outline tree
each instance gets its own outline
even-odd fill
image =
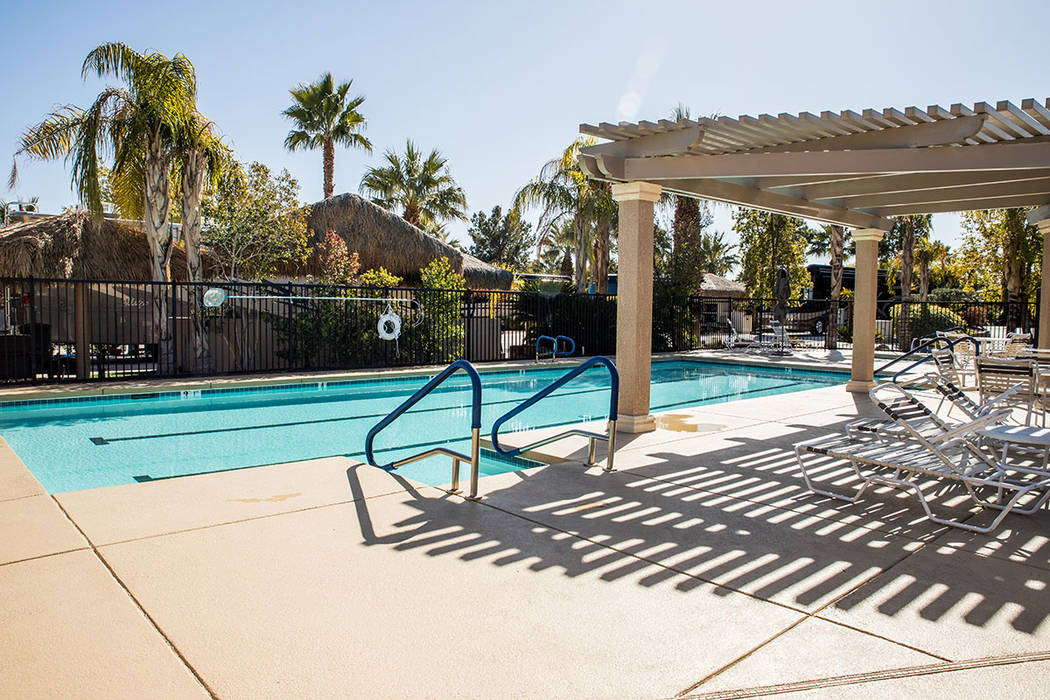
[[[733,252],[736,246],[724,241],[724,234],[720,232],[703,232],[697,242],[699,265],[701,270],[721,276],[726,276],[739,261],[738,257]]]
[[[257,279],[275,274],[282,267],[302,264],[307,256],[309,207],[301,207],[298,201],[299,183],[285,170],[274,177],[266,166],[256,162],[249,165],[243,178],[229,174],[221,180],[214,196],[205,201],[203,239],[216,253],[221,274],[226,279]]]
[[[805,252],[807,239],[805,223],[799,219],[782,215],[740,208],[734,215],[734,229],[740,235],[741,261],[741,280],[746,286],[750,295],[763,298],[771,298],[774,294],[776,273],[780,266],[786,267],[793,292],[797,293],[811,284],[805,265]]]
[[[194,366],[199,373],[211,372],[212,364],[207,333],[204,325],[205,313],[203,302],[202,271],[200,250],[203,221],[201,207],[205,191],[214,191],[225,176],[241,178],[243,174],[231,151],[213,131],[213,123],[195,111],[175,136],[175,156],[179,165],[179,180],[181,192],[181,217],[183,238],[187,260],[188,280],[192,283],[189,300],[194,337],[195,359]]]
[[[465,212],[467,204],[465,194],[448,170],[447,159],[435,148],[425,158],[412,141],[407,140],[404,156],[389,150],[383,155],[387,165],[383,167],[371,167],[363,176],[360,185],[360,191],[375,203],[399,214],[408,222],[427,231],[436,230],[445,220],[466,219]]]
[[[144,228],[149,243],[152,280],[166,283],[172,247],[171,220],[170,174],[175,137],[195,111],[196,79],[193,65],[182,53],[170,58],[158,52],[142,54],[121,43],[105,43],[90,51],[82,65],[82,76],[115,77],[125,84],[120,87],[106,86],[87,110],[74,106],[60,107],[22,135],[16,155],[44,160],[65,159],[72,162],[72,184],[81,202],[96,216],[102,216],[102,190],[100,172],[111,155],[114,186],[121,182],[123,190],[141,193]],[[169,373],[173,368],[173,342],[169,326],[166,293],[153,295],[153,323],[161,373]],[[17,178],[17,160],[11,176],[12,185]]]
[[[1001,300],[1009,302],[1009,326],[1017,325],[1018,301],[1033,298],[1039,286],[1042,250],[1042,238],[1035,226],[1028,225],[1025,219],[1027,209],[1015,208],[965,212],[962,217],[963,241],[962,250],[957,262],[968,289],[982,289],[986,300]]]
[[[915,252],[915,261],[919,269],[919,302],[927,302],[929,294],[931,277],[931,268],[932,264],[947,255],[947,245],[927,238],[919,239]]]
[[[899,255],[900,269],[901,297],[905,299],[911,295],[913,273],[915,261],[914,256],[917,241],[926,240],[932,231],[932,215],[910,215],[897,217],[888,237],[894,242],[899,242],[899,247],[898,251],[889,250],[891,254]]]
[[[522,220],[519,210],[512,208],[504,215],[500,206],[495,205],[488,216],[482,211],[476,212],[471,219],[471,225],[468,231],[472,241],[470,254],[488,263],[501,264],[513,270],[522,271],[527,266],[531,251],[536,239],[531,230],[531,224]]]
[[[361,95],[348,100],[348,94],[353,80],[335,86],[331,72],[325,72],[314,83],[298,85],[289,92],[295,103],[283,111],[283,115],[293,121],[294,127],[285,138],[285,147],[292,152],[304,147],[312,150],[323,148],[324,190],[324,199],[331,197],[334,192],[334,149],[336,144],[364,149],[368,153],[372,152],[372,144],[361,132],[367,121],[357,110],[366,99]]]
[[[322,281],[332,284],[347,285],[355,283],[360,267],[358,254],[350,252],[344,239],[332,230],[328,230],[323,241],[314,250],[314,255],[316,266],[320,273]]]

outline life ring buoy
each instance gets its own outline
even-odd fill
[[[380,339],[385,340],[396,340],[400,335],[402,323],[400,317],[392,311],[388,310],[381,315],[378,320],[377,329]]]

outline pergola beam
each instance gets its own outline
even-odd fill
[[[807,218],[855,228],[878,228],[884,230],[892,229],[892,222],[881,216],[845,209],[831,205],[803,200],[772,192],[768,192],[716,179],[697,179],[693,180],[652,180],[651,182],[675,193],[794,216]]]
[[[617,159],[620,163],[609,162],[611,170],[622,170],[624,180],[650,180],[811,175],[815,174],[866,175],[873,173],[929,173],[973,170],[976,156],[984,170],[1045,169],[1050,162],[1050,141],[1035,143],[1010,143],[957,147],[884,149],[855,151],[706,155],[691,155]]]
[[[850,209],[880,209],[885,207],[918,204],[953,203],[960,207],[960,203],[979,199],[983,200],[997,197],[1050,194],[1050,177],[1019,182],[1007,182],[920,190],[907,192],[896,192],[851,198],[847,200],[819,200],[835,206],[845,206],[843,202],[847,202]],[[958,210],[970,210],[968,206]]]
[[[694,124],[675,131],[651,134],[632,139],[599,144],[582,148],[579,152],[591,156],[641,157],[659,155],[665,155],[685,150],[701,141],[705,130],[698,124]]]
[[[910,192],[919,190],[1009,182],[1017,182],[1050,177],[1050,168],[1043,169],[954,172],[950,173],[930,173],[915,175],[884,174],[867,177],[857,177],[822,183],[802,186],[796,195],[809,199],[829,199],[857,197],[898,192]]]
[[[990,209],[1009,208],[1032,206],[1042,206],[1050,203],[1050,194],[1035,194],[1037,195],[1006,196],[925,204],[906,204],[882,207],[870,212],[874,215],[880,215],[888,217],[916,214],[960,212]]]

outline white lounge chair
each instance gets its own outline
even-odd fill
[[[902,388],[891,383],[874,388],[869,395],[878,408],[904,431],[903,439],[889,441],[871,438],[861,438],[854,434],[821,438],[795,445],[796,458],[808,488],[815,493],[852,503],[858,501],[872,485],[882,485],[913,492],[930,521],[983,534],[994,530],[1008,513],[1032,514],[1050,498],[1050,475],[1044,471],[1029,469],[1016,470],[989,457],[976,440],[980,430],[1002,418],[999,411],[928,438],[913,426],[914,417],[900,410],[901,405],[922,404]],[[954,484],[962,486],[975,504],[999,512],[989,525],[981,526],[940,517],[933,513],[918,478],[932,478],[937,485]],[[834,492],[815,486],[804,456],[814,455],[848,462],[861,483],[852,494]],[[996,500],[983,497],[986,492]],[[889,403],[882,397],[889,394]]]

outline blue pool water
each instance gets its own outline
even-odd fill
[[[366,431],[426,381],[423,376],[231,389],[116,396],[42,402],[0,403],[0,433],[48,491],[54,493],[254,466],[341,455],[362,461]],[[651,402],[654,411],[785,393],[842,383],[844,374],[780,368],[767,368],[677,360],[653,362]],[[384,463],[442,444],[469,454],[470,392],[466,375],[456,374],[376,437],[376,458]],[[608,409],[608,372],[596,366],[504,426],[502,433],[603,418]],[[565,368],[483,372],[483,436],[487,435],[496,418],[564,373]],[[451,469],[449,457],[435,457],[398,469],[404,476],[435,485],[448,483]],[[522,465],[489,457],[482,459],[483,474],[518,470]]]

